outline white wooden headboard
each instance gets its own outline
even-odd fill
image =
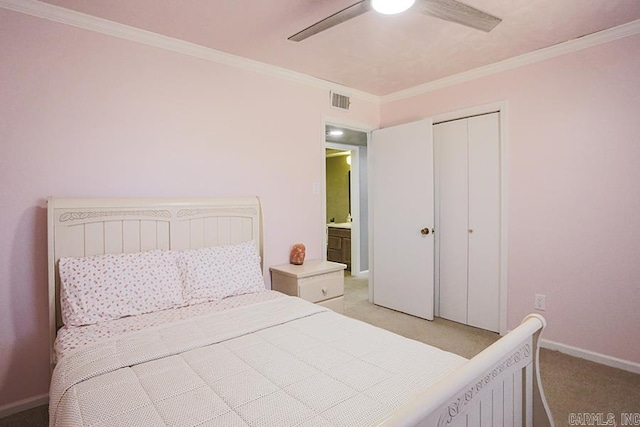
[[[61,257],[79,257],[104,254],[128,253],[159,249],[183,250],[237,243],[252,240],[257,242],[262,261],[264,259],[263,246],[262,214],[259,198],[201,199],[75,199],[49,198],[48,203],[48,261],[50,345],[52,350],[57,330],[61,325],[59,297],[59,276],[56,264]],[[264,260],[262,266],[264,276]]]

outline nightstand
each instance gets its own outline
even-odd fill
[[[271,277],[271,289],[292,296],[296,296],[331,309],[339,313],[344,313],[344,274],[345,264],[327,261],[310,260],[301,265],[286,264],[270,267]]]

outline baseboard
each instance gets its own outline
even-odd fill
[[[359,278],[368,278],[369,276],[369,270],[365,270],[358,273],[354,274],[354,272],[352,272],[352,276]]]
[[[575,347],[552,341],[541,339],[540,342],[541,347],[551,350],[553,350],[576,357],[594,362],[604,365],[624,370],[633,373],[640,374],[640,363],[638,363],[591,351]]]
[[[7,405],[0,406],[0,419],[24,411],[43,405],[48,404],[49,400],[49,395],[47,393],[18,401]]]

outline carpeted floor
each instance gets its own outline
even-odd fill
[[[44,405],[33,409],[15,414],[0,420],[0,427],[44,427],[48,426],[48,405]]]
[[[556,426],[579,425],[606,425],[608,414],[613,414],[617,425],[621,425],[621,413],[640,413],[640,375],[609,367],[574,357],[555,351],[541,349],[540,358],[542,383]],[[368,280],[345,276],[345,310],[347,315],[389,330],[399,334],[469,358],[474,356],[499,338],[498,334],[475,328],[440,318],[428,321],[370,304],[368,300]],[[572,414],[586,414],[596,414],[593,424],[583,423]],[[598,419],[598,414],[602,414],[602,423]]]
[[[621,413],[640,413],[640,375],[608,367],[553,351],[541,349],[541,374],[543,385],[556,426],[577,425],[603,425],[609,413],[614,415],[617,425],[621,425]],[[370,304],[368,300],[367,279],[359,279],[345,276],[345,314],[352,317],[392,331],[399,334],[469,358],[474,356],[499,338],[498,334],[460,324],[440,318],[428,321]],[[47,405],[0,419],[0,427],[36,427],[48,425]],[[576,424],[571,414],[585,414],[603,414],[602,423],[583,424]]]

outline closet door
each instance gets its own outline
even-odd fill
[[[466,119],[468,123],[469,202],[469,229],[473,231],[469,236],[468,289],[468,324],[474,326],[493,331],[499,331],[500,221],[500,154],[499,131],[499,112]]]
[[[435,174],[435,187],[436,199],[435,203],[437,259],[439,282],[435,285],[439,290],[439,316],[462,323],[467,324],[468,245],[468,185],[467,120],[456,120],[435,125],[433,129],[434,134]]]
[[[500,302],[499,290],[500,264],[500,163],[499,112],[485,115],[442,123],[434,126],[436,250],[436,284],[439,313],[441,317],[489,330],[499,332]]]

